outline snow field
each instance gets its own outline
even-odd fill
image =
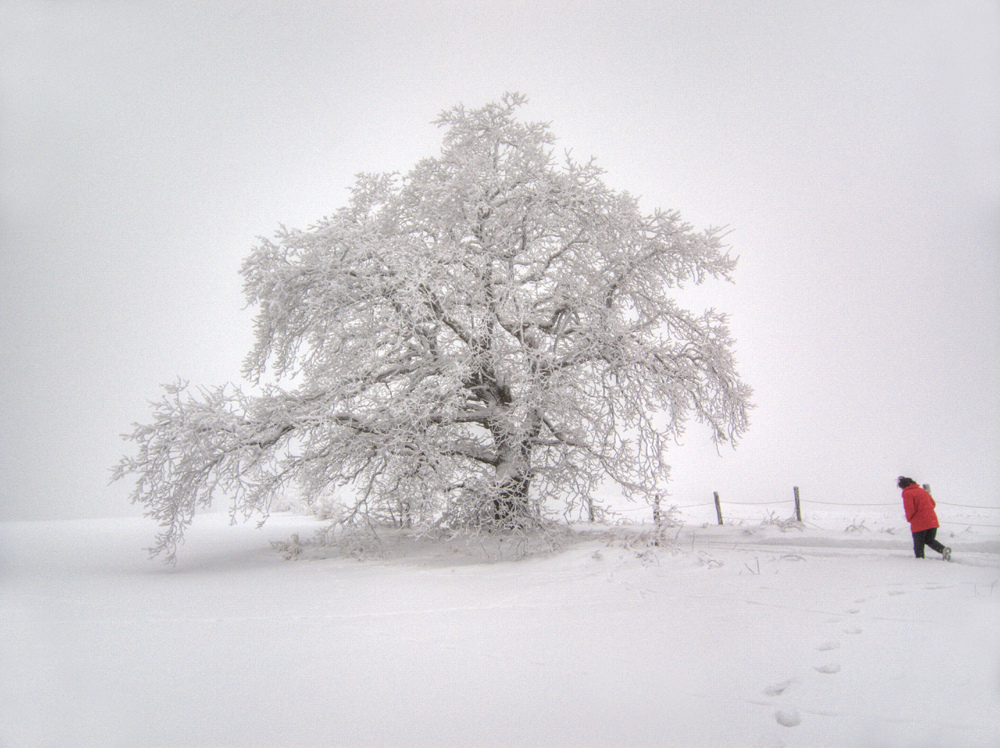
[[[223,515],[199,516],[173,568],[145,558],[155,528],[139,519],[1,524],[0,531],[0,738],[1,746],[346,746],[369,745],[558,746],[997,745],[1000,729],[1000,539],[969,528],[941,538],[955,550],[955,563],[913,559],[908,534],[883,532],[873,520],[870,531],[846,532],[840,524],[783,530],[775,526],[688,526],[670,531],[671,544],[651,547],[649,526],[585,529],[559,551],[496,564],[489,560],[518,554],[495,544],[421,543],[395,536],[367,559],[321,558],[285,561],[268,544],[296,532],[305,539],[319,524],[307,518],[277,514],[259,531],[254,524],[229,527]]]

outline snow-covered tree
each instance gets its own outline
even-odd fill
[[[190,392],[183,382],[168,386],[149,423],[129,434],[139,453],[121,460],[114,475],[138,477],[132,498],[162,525],[155,550],[172,558],[186,526],[217,490],[229,496],[234,513],[265,512],[291,485],[309,501],[343,488],[366,517],[404,523],[505,527],[538,520],[543,506],[571,509],[592,501],[595,488],[610,478],[629,496],[651,497],[667,480],[666,448],[693,418],[708,425],[717,442],[733,441],[746,430],[750,391],[737,374],[725,316],[712,311],[696,316],[677,307],[670,290],[711,277],[729,279],[734,265],[714,228],[697,233],[672,210],[642,214],[635,197],[607,188],[595,163],[556,158],[548,125],[522,122],[514,116],[524,97],[508,94],[499,102],[471,111],[459,106],[443,113],[435,124],[445,129],[441,154],[418,163],[407,175],[359,175],[347,205],[305,231],[283,229],[253,250],[242,267],[247,299],[256,309],[256,344],[244,363],[248,392],[233,386]]]

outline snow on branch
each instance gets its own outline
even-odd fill
[[[243,371],[255,395],[230,386],[189,395],[185,384],[174,384],[153,408],[153,420],[129,435],[139,453],[120,462],[115,477],[137,476],[133,499],[162,524],[156,551],[171,557],[197,507],[207,506],[215,493],[225,493],[236,513],[264,512],[291,481],[310,499],[348,485],[368,516],[411,522],[495,522],[500,527],[538,516],[546,504],[592,502],[592,488],[609,476],[633,496],[662,491],[668,473],[665,452],[691,419],[708,424],[717,442],[734,442],[747,430],[751,391],[738,376],[725,316],[711,311],[698,316],[677,307],[671,289],[713,278],[730,280],[735,266],[717,229],[697,232],[671,210],[644,214],[633,196],[608,189],[595,162],[555,161],[548,125],[516,120],[525,98],[512,94],[478,110],[453,107],[436,121],[446,131],[440,156],[420,161],[407,175],[359,175],[348,204],[305,231],[281,229],[272,240],[262,239],[241,268],[247,301],[256,308],[255,343]]]

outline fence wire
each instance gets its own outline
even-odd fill
[[[808,505],[818,505],[852,507],[902,507],[902,502],[878,503],[857,503],[829,502],[803,499],[799,501],[802,506]],[[719,501],[723,506],[763,506],[794,503],[794,499],[759,502]],[[1000,511],[1000,506],[994,507],[958,504],[936,500],[936,505],[943,506]],[[708,502],[696,504],[678,505],[665,501],[661,501],[661,505],[668,505],[679,509],[715,506],[714,502]],[[623,510],[627,512],[636,510]],[[643,509],[647,507],[639,507]]]
[[[853,503],[807,500],[800,499],[799,503],[804,512],[806,505],[834,506],[850,508],[863,507],[889,507],[901,508],[902,502]],[[728,506],[745,506],[749,507],[791,504],[796,503],[793,499],[756,502],[742,501],[719,501],[719,505]],[[693,504],[674,504],[661,499],[660,506],[678,510],[692,509],[708,507],[716,507],[716,501]],[[935,501],[938,506],[995,511],[1000,511],[1000,506],[991,507],[987,506],[960,504],[942,501]],[[952,524],[970,527],[1000,529],[1000,525],[953,521]],[[617,509],[614,513],[630,513],[651,510],[651,504],[624,509]]]

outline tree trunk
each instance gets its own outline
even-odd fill
[[[496,526],[510,528],[522,526],[532,518],[528,498],[531,481],[531,461],[534,440],[540,431],[542,421],[538,413],[531,413],[526,430],[515,435],[503,428],[500,422],[490,423],[488,427],[492,434],[499,458],[495,472],[496,492],[493,502],[493,519]],[[508,406],[512,400],[510,390],[497,387],[497,400]]]
[[[519,474],[509,479],[499,487],[497,494],[494,500],[494,521],[498,526],[508,527],[519,526],[530,514],[527,499],[530,486],[530,476]]]
[[[503,527],[514,527],[522,525],[530,516],[528,497],[531,483],[530,468],[531,447],[530,440],[526,439],[516,444],[507,444],[502,450],[503,457],[496,471],[497,490],[493,503],[494,514],[493,519],[496,524]]]

